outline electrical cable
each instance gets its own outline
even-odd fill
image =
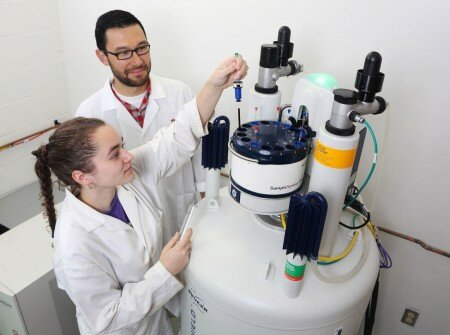
[[[391,268],[392,266],[392,261],[389,255],[386,250],[381,244],[377,238],[376,241],[378,248],[380,252],[380,268]]]
[[[378,146],[376,138],[373,130],[367,120],[363,121],[364,126],[368,129],[373,141],[374,153],[373,161],[371,167],[371,168],[367,176],[361,186],[357,194],[353,196],[353,197],[350,201],[345,204],[344,208],[345,208],[352,204],[361,193],[364,189],[371,178],[376,166],[378,151]]]
[[[344,252],[339,255],[335,256],[327,257],[323,256],[319,256],[319,261],[324,262],[332,262],[340,260],[346,256],[347,256],[354,246],[358,237],[359,233],[358,231],[355,231],[353,235],[352,239],[350,243],[344,251]]]
[[[382,245],[378,238],[378,233],[377,235],[376,229],[373,225],[370,220],[370,213],[364,205],[360,201],[356,200],[350,205],[350,208],[345,209],[348,211],[354,211],[360,216],[364,218],[364,223],[356,227],[354,223],[357,216],[354,216],[352,221],[353,227],[340,222],[340,226],[341,225],[349,229],[358,229],[367,226],[371,232],[375,239],[377,246],[379,250],[380,258],[380,268],[388,268],[392,267],[392,260],[386,250]],[[359,190],[354,186],[351,194],[357,194]]]
[[[354,230],[361,229],[367,225],[370,221],[370,214],[363,204],[359,201],[355,201],[352,205],[353,206],[345,210],[352,211],[365,218],[364,223],[358,226],[352,225],[354,226],[349,226],[341,222],[339,222],[341,225],[351,230],[355,231],[353,236],[351,241],[345,251],[339,255],[335,256],[328,257],[320,256],[317,263],[319,265],[328,265],[336,262],[344,258],[353,248],[358,236],[359,232]],[[372,225],[370,225],[369,229],[371,233],[375,236],[374,230]],[[353,193],[357,192],[358,190],[355,186],[353,189]]]
[[[329,257],[319,256],[319,260],[317,262],[318,265],[328,265],[333,264],[339,261],[349,254],[348,253],[353,249],[353,248],[357,239],[359,232],[354,232],[352,239],[344,252],[339,255]]]
[[[290,104],[286,104],[286,105],[281,106],[281,108],[278,115],[278,120],[276,121],[281,122],[282,112],[283,114],[284,109],[289,108],[287,107],[291,107],[291,105]]]
[[[372,332],[375,320],[375,316],[376,312],[378,296],[379,288],[379,272],[377,278],[377,279],[373,290],[371,299],[367,307],[365,315],[364,330],[364,335],[372,335]]]
[[[283,213],[279,216],[281,217],[281,222],[283,229],[286,229],[286,220],[285,213]]]
[[[375,239],[376,238],[378,237],[374,227],[372,223],[370,222],[369,221],[368,225],[367,225],[371,232]]]
[[[357,200],[354,200],[349,206],[351,207],[343,208],[348,211],[353,211],[357,213],[359,215],[364,218],[364,222],[360,225],[356,226],[354,224],[355,217],[352,222],[354,226],[347,225],[341,222],[339,222],[339,224],[347,228],[352,230],[359,229],[367,225],[370,221],[370,213],[364,205],[364,204]],[[356,194],[360,193],[358,189],[355,187],[353,187],[352,194],[354,195],[356,190]],[[347,196],[346,200],[353,197]]]
[[[350,206],[355,209],[353,206],[351,206],[356,200],[366,186],[372,175],[375,169],[377,158],[378,150],[378,146],[376,138],[373,130],[367,120],[364,120],[363,125],[368,129],[373,141],[374,152],[374,156],[372,165],[369,173],[365,179],[359,190],[353,196],[350,200],[345,202],[344,208]],[[419,239],[381,227],[378,227],[378,229],[384,232],[407,240],[418,244],[426,250],[430,251],[448,258],[450,258],[450,252],[437,248],[431,246]],[[392,261],[387,252],[382,246],[376,238],[382,258],[382,267],[389,268],[392,266]],[[367,214],[365,224],[370,223],[370,214],[367,210]],[[349,229],[356,229],[359,227],[353,227],[344,224],[340,222],[341,225]],[[357,209],[356,210],[360,213],[362,212]],[[360,226],[360,227],[364,226],[364,224]]]
[[[359,213],[364,219],[364,222],[361,224],[357,226],[354,225],[352,226],[347,225],[341,222],[339,222],[339,224],[348,229],[353,230],[357,230],[362,228],[366,226],[370,221],[370,217],[364,217],[364,216]],[[368,215],[370,216],[370,214]],[[353,222],[354,224],[354,221]]]
[[[339,261],[340,260],[335,260],[337,261],[325,262],[317,261],[317,264],[320,265],[330,265],[335,263]]]
[[[369,251],[368,243],[366,234],[366,229],[362,228],[362,253],[357,263],[352,270],[345,274],[340,276],[334,277],[328,277],[324,275],[320,272],[318,268],[318,264],[317,260],[311,259],[311,267],[316,277],[321,280],[325,282],[332,283],[340,283],[348,280],[358,273],[366,261]]]
[[[408,241],[416,243],[426,250],[430,251],[448,258],[450,258],[450,252],[437,248],[431,246],[419,239],[397,232],[380,226],[376,226],[376,229],[392,235],[398,237],[408,240]],[[383,247],[378,239],[378,234],[373,233],[379,249],[381,258],[380,261],[380,268],[388,268],[392,267],[392,260],[389,255],[385,248]],[[361,215],[366,216],[367,224],[372,225],[370,219],[370,213],[365,207],[362,203],[357,200],[352,203],[350,207]],[[347,228],[352,229],[359,227],[352,227],[344,224],[340,222],[340,224]],[[358,193],[358,189],[355,187],[353,187],[353,193]]]

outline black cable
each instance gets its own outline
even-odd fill
[[[291,115],[288,119],[291,123],[292,127],[296,127],[297,120],[292,116]]]
[[[282,114],[284,110],[285,109],[289,107],[291,107],[291,105],[287,104],[289,105],[282,106],[278,115],[278,122],[281,122]]]
[[[349,226],[339,221],[340,225],[341,225],[351,230],[354,230],[362,228],[367,225],[370,221],[370,213],[362,203],[355,199],[349,206],[356,211],[364,218],[364,222],[358,226]],[[380,255],[380,268],[388,268],[392,267],[392,261],[387,251],[381,244],[376,235],[375,239]],[[358,191],[359,191],[357,187],[353,186],[351,194],[346,196],[346,203],[348,203]]]
[[[364,331],[363,335],[372,335],[372,332],[375,321],[375,317],[376,313],[378,296],[379,288],[379,272],[377,278],[374,288],[372,292],[372,296],[365,313]]]
[[[377,225],[377,229],[381,231],[407,240],[418,244],[424,249],[443,256],[450,258],[450,252],[440,249],[433,247],[418,239],[414,237],[403,234]],[[355,200],[356,206],[352,204],[349,206],[365,217],[370,221],[370,212],[366,211],[364,206],[359,201]],[[392,266],[392,262],[389,256],[384,248],[379,246],[380,252],[382,256],[382,268],[389,268]],[[360,226],[356,227],[352,227],[339,222],[343,226],[349,229],[358,229],[364,227],[366,221]],[[354,195],[359,191],[357,187],[353,186],[351,193]],[[346,204],[348,201],[348,195],[346,198]],[[365,214],[366,212],[368,215],[367,217]]]
[[[361,202],[355,199],[349,206],[351,208],[358,212],[364,219],[364,221],[361,225],[355,226],[350,226],[345,224],[341,222],[339,222],[339,224],[347,228],[352,230],[356,230],[365,227],[370,221],[370,213]],[[353,196],[348,195],[347,194],[345,203],[348,204],[349,202],[353,197]],[[357,193],[358,189],[354,186],[353,185],[352,193],[353,195]]]
[[[367,216],[365,216],[359,211],[357,212],[364,218],[364,222],[360,225],[356,226],[350,226],[345,224],[341,222],[339,222],[339,224],[351,230],[355,230],[360,229],[366,226],[370,221],[370,213],[367,213]],[[353,206],[352,208],[354,209]]]

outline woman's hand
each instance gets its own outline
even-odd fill
[[[173,275],[175,275],[179,273],[186,267],[189,262],[191,249],[191,242],[192,230],[190,227],[186,232],[186,233],[180,241],[178,231],[170,240],[163,249],[160,257],[160,261],[165,268]]]
[[[233,56],[224,59],[214,71],[197,96],[196,100],[202,124],[204,126],[208,121],[212,115],[217,104],[224,89],[232,85],[235,80],[241,80],[246,76],[248,68],[247,64],[243,58],[239,55],[237,58]]]
[[[246,62],[240,54],[238,57],[232,56],[227,58],[222,61],[211,75],[207,83],[218,88],[222,89],[222,90],[232,85],[234,81],[238,80],[242,80],[247,75],[248,67]]]

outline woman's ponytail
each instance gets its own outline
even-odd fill
[[[49,223],[52,233],[52,237],[54,236],[54,232],[56,223],[56,211],[54,207],[54,201],[52,183],[50,166],[49,168],[48,163],[48,154],[46,145],[41,145],[38,149],[32,152],[33,155],[37,157],[35,165],[35,172],[39,179],[40,185],[40,194],[41,204],[45,207],[45,211],[44,215],[47,219]]]
[[[59,184],[68,188],[76,197],[80,191],[80,185],[73,180],[72,175],[73,171],[78,170],[88,174],[94,171],[95,166],[92,160],[97,151],[96,143],[92,140],[92,136],[99,127],[105,126],[105,122],[101,120],[93,118],[88,118],[78,117],[61,124],[49,138],[48,144],[42,145],[32,153],[37,159],[35,166],[35,171],[39,179],[40,185],[40,197],[42,204],[45,208],[44,214],[47,218],[52,231],[52,236],[54,235],[56,220],[56,212],[54,206],[54,201],[52,183],[52,172],[56,177]]]

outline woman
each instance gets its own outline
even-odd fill
[[[173,334],[164,307],[178,315],[178,306],[173,298],[183,286],[175,277],[189,263],[192,229],[179,241],[179,233],[175,234],[163,248],[163,230],[160,207],[155,185],[164,176],[174,172],[192,156],[199,142],[199,137],[205,135],[204,127],[211,116],[223,90],[231,85],[234,80],[245,77],[248,67],[243,59],[230,57],[218,66],[195,99],[185,105],[172,125],[158,133],[154,140],[130,152],[124,151],[121,137],[112,127],[97,119],[77,118],[62,124],[49,139],[49,143],[32,153],[37,157],[35,169],[41,184],[41,194],[55,242],[54,268],[59,287],[65,290],[76,305],[78,325],[82,334]],[[51,171],[66,187],[66,197],[57,221],[53,201]]]

